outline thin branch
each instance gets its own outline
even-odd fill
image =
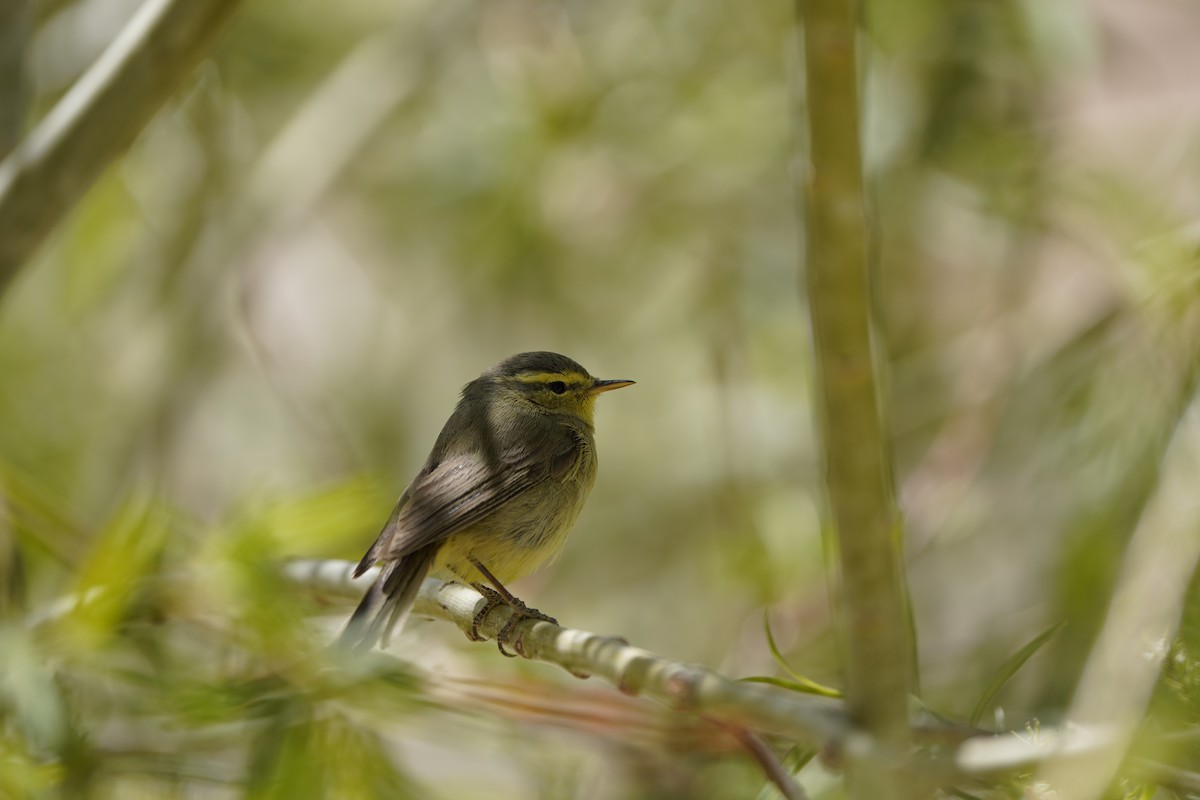
[[[510,650],[522,649],[528,658],[561,666],[577,676],[598,675],[627,694],[647,696],[727,730],[740,729],[778,735],[796,742],[819,747],[833,763],[844,761],[854,749],[873,757],[881,752],[847,714],[841,700],[797,693],[768,685],[733,680],[704,667],[669,660],[620,640],[542,622],[525,621],[516,625],[504,641]],[[989,782],[1027,774],[1038,765],[1049,760],[1086,758],[1111,746],[1118,731],[1112,726],[1095,725],[1032,729],[1025,734],[982,735],[977,731],[941,721],[921,720],[912,725],[915,741],[937,756],[932,762],[920,754],[912,761],[918,782],[930,791],[968,780]],[[379,572],[373,569],[357,581],[350,577],[355,564],[345,561],[297,560],[284,565],[284,576],[313,595],[348,605],[357,599]],[[485,600],[471,587],[427,579],[417,600],[414,613],[451,622],[467,631]],[[1170,787],[1196,786],[1200,781],[1195,775],[1168,764],[1137,758],[1129,760],[1129,774]],[[26,616],[26,626],[35,629],[54,622],[83,605],[103,599],[105,588],[95,586],[85,594],[64,597]],[[479,633],[493,638],[503,630],[513,610],[500,604],[481,621]],[[582,714],[603,727],[630,723],[599,716],[587,709]],[[462,692],[462,688],[434,682],[444,692]],[[579,707],[558,712],[581,718]],[[530,709],[528,692],[522,691],[523,708]],[[505,701],[492,697],[481,702],[494,705]]]
[[[711,722],[780,736],[850,758],[853,750],[873,759],[884,753],[853,721],[840,700],[793,692],[766,684],[735,681],[702,666],[683,664],[628,644],[623,640],[542,622],[527,621],[516,625],[504,641],[509,650],[522,649],[527,658],[558,665],[578,676],[597,675],[627,694],[655,698],[678,710],[699,714]],[[923,765],[922,782],[931,789],[967,779],[995,780],[1029,772],[1032,767],[1054,758],[1078,759],[1110,746],[1114,733],[1112,726],[1043,727],[1025,734],[980,735],[977,731],[951,724],[925,721],[912,725],[916,741],[940,752],[937,762]],[[284,566],[285,575],[315,595],[346,604],[357,600],[378,573],[372,570],[356,581],[350,577],[355,564],[338,560],[296,560]],[[456,583],[445,583],[427,578],[414,607],[415,614],[441,619],[468,631],[484,599],[475,589]],[[499,605],[480,624],[479,633],[491,639],[502,631],[512,612],[508,606]],[[71,609],[65,600],[37,618],[42,623]]]
[[[1115,775],[1142,719],[1161,670],[1161,658],[1153,654],[1174,640],[1189,581],[1200,559],[1200,494],[1196,490],[1196,477],[1200,472],[1200,393],[1196,393],[1178,423],[1161,465],[1159,482],[1142,513],[1131,540],[1104,625],[1091,654],[1073,700],[1070,718],[1079,722],[1108,725],[1114,732],[1110,742],[1085,758],[1049,764],[1043,776],[1050,785],[1075,798],[1102,797]],[[1196,375],[1191,376],[1191,390],[1196,391]]]
[[[768,746],[754,733],[742,727],[717,723],[738,741],[759,766],[768,779],[775,785],[786,800],[807,800],[807,794]]]
[[[242,0],[147,0],[108,48],[31,133],[0,165],[0,296],[25,261],[94,183],[105,168],[131,145],[147,123],[211,49],[220,32]]]
[[[860,147],[857,0],[807,0],[797,5],[803,28],[810,156],[806,198],[807,284],[811,317],[817,391],[815,404],[828,496],[828,546],[835,571],[833,586],[844,654],[850,710],[885,752],[870,755],[847,752],[850,798],[905,797],[905,780],[896,772],[910,739],[907,702],[914,681],[912,628],[902,563],[902,524],[895,498],[888,440],[876,378],[876,359],[868,267],[868,232]]]
[[[504,643],[509,650],[522,652],[527,658],[555,664],[578,676],[596,675],[628,694],[652,697],[674,707],[754,729],[820,745],[831,740],[840,740],[850,732],[849,721],[838,701],[788,691],[767,685],[730,680],[707,668],[666,659],[616,638],[562,627],[544,622],[525,621],[515,626]],[[476,612],[485,602],[478,592],[464,585],[427,579],[415,604],[414,613],[450,621],[465,631],[471,628]],[[295,561],[285,567],[288,577],[324,595],[356,600],[374,578],[374,571],[356,581],[349,578],[354,565],[343,561]],[[479,633],[486,638],[494,638],[502,631],[513,610],[506,605],[499,605],[479,624]]]

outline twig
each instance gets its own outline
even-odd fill
[[[702,666],[683,664],[628,644],[623,640],[542,622],[525,621],[516,625],[504,643],[511,649],[521,648],[528,658],[560,666],[578,676],[598,675],[627,694],[647,696],[721,724],[778,735],[849,756],[852,751],[864,758],[876,758],[885,753],[853,721],[840,700],[797,693],[766,684],[735,681]],[[1104,726],[1072,726],[1068,729],[1040,728],[1035,735],[980,735],[957,725],[925,722],[912,727],[917,742],[935,746],[945,756],[926,767],[925,783],[944,786],[968,778],[996,779],[1026,772],[1040,763],[1055,757],[1077,758],[1107,746],[1113,732]],[[355,564],[338,560],[296,560],[284,566],[285,576],[318,596],[348,604],[358,599],[378,572],[373,569],[356,581],[350,577]],[[414,606],[414,613],[451,622],[466,632],[485,601],[475,589],[456,583],[445,583],[427,578]],[[503,629],[513,610],[500,604],[480,624],[479,633],[492,639]]]
[[[807,794],[783,765],[772,750],[757,735],[743,727],[716,722],[719,726],[735,738],[758,764],[766,776],[779,790],[786,800],[807,800]]]
[[[1200,471],[1200,393],[1194,394],[1178,422],[1160,468],[1159,481],[1134,531],[1103,629],[1096,642],[1073,700],[1071,719],[1109,726],[1113,732],[1110,742],[1085,757],[1049,764],[1042,778],[1071,797],[1090,798],[1102,796],[1115,775],[1142,719],[1159,675],[1167,645],[1174,637],[1188,585],[1200,558],[1200,542],[1195,533],[1200,524],[1200,494],[1196,493],[1195,478]],[[1195,374],[1190,379],[1190,390],[1195,391],[1197,383]]]
[[[888,442],[875,375],[871,297],[868,275],[868,231],[860,149],[857,3],[853,0],[807,0],[797,5],[803,26],[810,158],[806,198],[807,286],[811,317],[817,391],[815,404],[828,495],[829,551],[835,574],[831,584],[839,617],[851,713],[886,752],[869,755],[847,751],[849,797],[877,799],[906,796],[905,782],[896,770],[909,746],[907,699],[914,683],[912,627],[901,559],[902,525],[895,499]]]
[[[732,680],[704,667],[669,660],[620,640],[542,622],[526,621],[516,625],[505,641],[512,650],[521,647],[529,658],[561,666],[579,677],[596,674],[631,695],[645,695],[730,730],[737,728],[773,734],[844,757],[854,749],[873,757],[881,753],[846,713],[842,700],[800,694],[769,685]],[[1041,728],[1023,734],[982,735],[951,723],[925,720],[913,724],[914,740],[939,754],[934,762],[920,756],[915,761],[919,782],[930,790],[968,780],[993,781],[1024,774],[1047,760],[1085,758],[1110,746],[1116,732],[1112,726],[1071,726],[1065,729]],[[374,569],[356,581],[350,577],[355,564],[345,561],[297,560],[284,565],[284,576],[316,596],[351,605],[378,573]],[[416,602],[415,613],[450,621],[466,631],[484,600],[473,588],[427,579]],[[1200,787],[1197,775],[1150,759],[1133,758],[1127,767],[1131,775],[1169,787]],[[26,623],[31,629],[52,623],[81,606],[104,598],[104,587],[94,587],[82,596],[67,596],[28,615]],[[503,629],[513,610],[502,604],[491,611],[478,628],[483,637],[494,637]]]
[[[707,668],[666,659],[614,637],[608,637],[543,622],[525,621],[515,626],[504,644],[511,650],[518,650],[531,659],[556,664],[578,676],[597,675],[627,694],[650,696],[671,706],[746,727],[820,745],[831,740],[841,740],[850,731],[850,723],[839,701],[796,693],[768,685],[730,680]],[[414,613],[450,621],[465,631],[470,629],[477,610],[485,602],[480,594],[468,586],[427,579],[415,604]],[[355,582],[349,578],[354,565],[343,561],[296,561],[285,567],[287,576],[324,594],[347,599],[357,599],[374,578],[374,570]],[[479,624],[479,633],[486,638],[495,638],[503,629],[513,610],[500,604]]]
[[[0,165],[0,296],[8,286],[19,268],[115,158],[125,151],[161,106],[205,56],[241,0],[146,0],[115,40],[40,123]]]

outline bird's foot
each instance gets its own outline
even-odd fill
[[[471,584],[484,597],[485,603],[474,616],[470,630],[466,632],[467,638],[472,641],[482,641],[487,638],[479,634],[479,626],[493,610],[499,606],[507,603],[506,598],[493,588],[479,584]]]
[[[508,605],[512,611],[511,615],[496,637],[497,646],[502,655],[508,657],[525,656],[523,638],[519,636],[513,644],[516,653],[511,653],[505,649],[504,644],[517,624],[529,619],[558,624],[556,619],[536,609],[528,607],[525,603],[509,593],[505,596],[495,589],[484,585],[476,584],[475,588],[485,597],[485,605],[475,614],[470,631],[466,635],[475,642],[486,638],[479,634],[478,628],[490,612],[500,605]]]
[[[514,612],[496,637],[498,648],[503,655],[510,657],[520,656],[527,657],[524,648],[523,636],[518,636],[512,644],[516,654],[507,652],[504,647],[504,643],[509,637],[514,627],[521,622],[528,620],[542,621],[557,625],[558,621],[554,618],[534,608],[530,608],[514,596],[508,603]]]

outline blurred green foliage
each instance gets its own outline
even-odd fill
[[[560,563],[518,588],[569,625],[616,633],[670,656],[707,662],[734,676],[778,674],[759,621],[766,605],[781,651],[800,675],[838,685],[818,532],[820,476],[813,462],[805,323],[799,290],[802,85],[792,5],[676,0],[636,5],[510,0],[482,3],[285,0],[247,5],[212,60],[91,193],[0,302],[0,797],[734,797],[757,791],[763,778],[731,744],[688,750],[664,735],[633,747],[622,730],[559,729],[514,713],[483,713],[462,696],[430,700],[431,676],[516,677],[525,691],[566,678],[464,643],[456,632],[416,624],[393,649],[404,658],[329,665],[321,649],[348,609],[322,607],[278,574],[279,560],[294,556],[358,558],[430,445],[462,384],[499,358],[524,349],[558,349],[601,374],[640,382],[599,411],[600,481]],[[1196,14],[1163,0],[1126,7],[1002,0],[866,3],[867,135],[877,254],[876,284],[891,378],[888,394],[927,699],[938,711],[964,719],[997,668],[1042,629],[1068,623],[996,698],[1010,727],[1061,717],[1081,671],[1171,430],[1196,388],[1198,118],[1181,111],[1176,76],[1194,74]],[[55,100],[133,5],[122,0],[48,3],[29,52],[39,112]],[[1169,645],[1149,727],[1186,739],[1197,723],[1193,602],[1179,641]]]

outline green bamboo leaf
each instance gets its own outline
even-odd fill
[[[841,691],[823,685],[802,677],[796,680],[766,676],[754,676],[738,679],[742,682],[763,683],[802,693],[835,698],[839,698],[843,696]]]
[[[770,650],[776,661],[786,672],[795,676],[795,674],[787,663],[780,650],[774,638],[772,629],[770,623],[768,610],[764,608],[763,619],[763,625],[765,634]]]
[[[39,487],[5,462],[0,459],[0,488],[4,492],[7,509],[11,517],[9,521],[19,539],[28,541],[63,564],[71,565],[77,556],[77,552],[85,546],[86,537],[79,528],[58,510],[58,505],[49,493]]]
[[[1154,800],[1157,794],[1157,787],[1151,784],[1134,784],[1123,788],[1126,790],[1121,800]]]
[[[779,648],[773,635],[767,610],[764,608],[763,624],[766,637],[770,650],[777,663],[793,680],[761,677],[744,678],[743,681],[767,683],[803,693],[839,698],[843,696],[839,690],[822,685],[795,672],[786,661]]]
[[[977,726],[983,715],[992,706],[994,699],[1020,668],[1067,623],[1061,622],[1054,625],[1040,634],[1007,659],[998,669],[986,686],[970,717],[969,725],[973,727]]]

